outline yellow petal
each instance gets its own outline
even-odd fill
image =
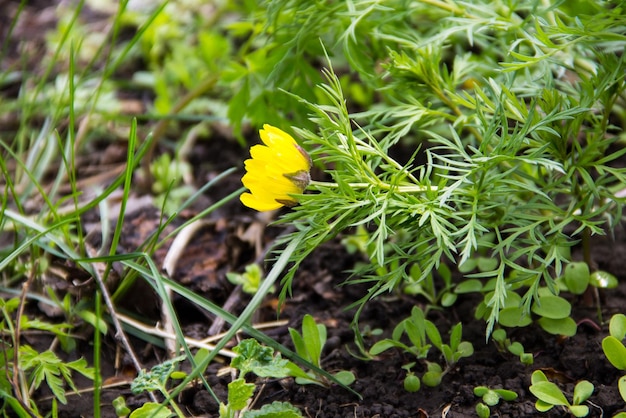
[[[308,156],[291,136],[282,130],[266,124],[259,132],[263,144],[253,146],[250,150],[251,158],[244,161],[246,173],[242,178],[242,183],[250,192],[241,194],[240,199],[244,205],[259,211],[274,210],[286,205],[292,206],[298,203],[292,195],[301,194],[308,184],[311,162]]]

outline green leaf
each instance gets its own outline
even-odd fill
[[[419,391],[421,387],[421,382],[418,376],[411,372],[411,373],[407,374],[403,382],[403,386],[404,388],[407,392],[412,393]]]
[[[231,362],[231,367],[238,369],[243,377],[250,371],[260,377],[273,377],[277,378],[286,377],[289,372],[287,365],[288,360],[280,358],[280,354],[274,357],[274,348],[263,346],[255,339],[244,339],[233,350],[237,355]]]
[[[626,375],[621,377],[620,377],[618,381],[618,389],[621,396],[625,403],[626,401]]]
[[[509,352],[513,354],[518,356],[522,354],[524,352],[524,348],[522,344],[518,342],[512,342],[507,348]]]
[[[515,392],[510,390],[504,389],[496,389],[495,392],[497,392],[501,398],[507,401],[512,401],[518,398],[518,394]]]
[[[589,407],[585,405],[574,405],[569,407],[569,411],[576,417],[586,417],[589,413]]]
[[[626,370],[626,348],[622,342],[616,338],[611,335],[606,337],[602,341],[602,347],[605,355],[611,364],[615,367],[620,370]]]
[[[577,330],[577,325],[573,319],[569,317],[560,319],[554,319],[543,317],[538,320],[539,325],[546,331],[554,335],[561,335],[570,337],[575,335]]]
[[[490,406],[494,406],[498,404],[500,400],[500,396],[494,391],[490,390],[482,396],[483,401],[486,405]]]
[[[299,410],[289,403],[275,401],[270,404],[263,405],[260,409],[257,410],[247,411],[243,413],[242,418],[301,418],[303,416]]]
[[[612,289],[617,287],[619,283],[617,277],[607,272],[603,271],[596,271],[591,274],[590,279],[590,284],[595,287],[603,289]]]
[[[503,326],[510,327],[523,327],[527,326],[533,322],[529,314],[525,313],[523,307],[510,307],[500,310],[498,317],[498,323]]]
[[[456,354],[460,357],[458,358],[468,357],[474,354],[474,349],[472,343],[468,341],[462,341],[457,348]]]
[[[482,289],[482,282],[477,279],[470,279],[464,281],[460,283],[454,288],[454,292],[458,294],[472,293],[476,292],[480,292]]]
[[[426,333],[432,344],[436,347],[441,351],[443,342],[440,333],[435,324],[428,320],[425,320],[425,327]]]
[[[590,277],[589,266],[584,262],[572,262],[566,266],[564,274],[564,281],[567,287],[570,292],[579,295],[583,293],[589,285]]]
[[[573,405],[579,405],[589,398],[593,393],[594,389],[594,385],[590,382],[586,380],[582,380],[576,384],[574,389],[573,400]]]
[[[626,315],[620,313],[612,316],[609,325],[609,331],[610,335],[621,341],[625,338],[626,334]]]
[[[255,389],[255,385],[251,383],[247,383],[243,378],[239,378],[234,380],[228,384],[228,406],[233,410],[238,411],[244,409],[247,405],[249,400],[252,396]]]
[[[543,317],[553,319],[560,319],[569,317],[571,310],[571,306],[569,302],[563,298],[558,296],[551,295],[539,297],[532,305],[532,312]]]
[[[333,375],[336,379],[344,385],[347,386],[351,385],[355,380],[355,376],[352,372],[345,370],[341,370]]]
[[[309,361],[311,361],[308,354],[306,346],[304,340],[301,335],[298,331],[292,328],[288,328],[289,333],[295,348],[297,354],[301,357]]]
[[[453,328],[450,334],[450,347],[453,351],[457,351],[460,343],[461,343],[462,333],[462,325],[459,321]]]
[[[553,408],[555,406],[551,404],[543,401],[541,400],[537,400],[535,404],[535,408],[540,412],[546,412]]]
[[[135,410],[131,413],[129,418],[167,418],[175,416],[169,408],[156,403],[151,402],[147,402],[139,408]]]
[[[397,348],[404,349],[408,351],[409,347],[402,343],[391,339],[384,339],[377,342],[370,348],[369,352],[373,355],[377,355],[391,348]]]
[[[475,408],[478,417],[481,418],[489,418],[491,414],[490,408],[486,405],[482,403],[478,402]]]
[[[535,384],[541,382],[547,382],[548,380],[544,373],[540,370],[536,370],[532,373],[531,378],[531,384]]]
[[[475,396],[481,397],[485,395],[486,393],[490,391],[490,390],[488,387],[484,386],[476,386],[473,391]]]
[[[320,326],[319,328],[311,314],[306,314],[303,319],[302,326],[302,337],[303,337],[307,352],[311,361],[314,365],[319,366],[320,362],[322,349],[325,342],[325,327],[323,333]]]
[[[127,406],[125,402],[125,400],[123,396],[119,396],[112,401],[112,406],[114,407],[115,413],[118,417],[124,416],[128,416],[131,412],[131,411]]]
[[[441,300],[441,305],[444,307],[449,307],[453,305],[456,301],[458,297],[455,293],[450,292],[446,292],[442,295]]]
[[[533,384],[529,388],[530,392],[540,400],[548,404],[552,405],[556,405],[569,406],[570,404],[556,384],[548,381],[541,381]]]

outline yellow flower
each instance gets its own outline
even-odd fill
[[[310,175],[311,161],[309,156],[296,142],[289,134],[275,127],[265,124],[259,132],[261,139],[265,145],[255,145],[250,150],[251,158],[244,161],[246,172],[242,179],[243,184],[251,193],[243,193],[240,197],[241,202],[245,205],[258,211],[267,211],[277,209],[283,206],[294,206],[298,203],[292,195],[301,194],[310,182]]]

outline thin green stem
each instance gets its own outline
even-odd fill
[[[392,190],[402,193],[419,193],[431,191],[436,191],[441,190],[436,186],[424,186],[416,185],[396,186],[385,183],[379,183],[375,184],[369,183],[348,183],[349,186],[355,189],[369,188],[370,187],[375,186],[387,191]],[[339,184],[331,182],[325,182],[312,180],[308,185],[318,188],[338,188]]]

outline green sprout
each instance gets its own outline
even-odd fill
[[[293,328],[289,328],[290,335],[295,347],[296,353],[302,358],[317,368],[321,368],[321,357],[326,341],[327,332],[324,324],[317,324],[312,316],[308,314],[304,316],[302,323],[302,334]],[[296,383],[303,384],[313,383],[323,386],[330,386],[326,378],[312,371],[304,373],[300,368],[293,368],[291,373],[296,379]],[[354,382],[355,376],[351,371],[341,370],[331,375],[338,381],[347,386]]]
[[[538,399],[535,404],[536,409],[540,412],[546,412],[556,406],[563,407],[576,417],[586,417],[589,413],[589,407],[586,405],[582,405],[593,393],[594,389],[594,385],[586,380],[579,381],[575,386],[572,403],[569,401],[559,387],[554,383],[549,381],[545,375],[541,370],[535,370],[530,378],[532,383],[529,388],[530,392]]]
[[[280,353],[274,355],[274,348],[263,346],[254,339],[245,339],[232,349],[238,355],[232,359],[230,366],[238,370],[239,376],[228,384],[228,402],[220,404],[220,418],[270,418],[274,417],[285,418],[298,418],[302,416],[299,410],[289,403],[275,401],[256,410],[250,409],[250,402],[257,385],[245,381],[245,377],[249,372],[261,377],[283,378],[290,375],[291,370],[296,366],[292,364],[286,359],[282,359]]]
[[[510,338],[507,337],[506,330],[499,328],[494,330],[491,336],[500,351],[507,351],[519,357],[521,363],[527,365],[532,365],[534,361],[534,357],[532,353],[525,352],[522,344],[516,341],[512,342]]]
[[[232,284],[237,285],[241,285],[244,292],[250,294],[255,294],[258,290],[260,285],[263,278],[263,272],[259,264],[254,263],[246,266],[245,268],[245,272],[240,274],[230,272],[226,273],[226,277]]]
[[[624,339],[626,336],[626,315],[622,314],[614,314],[609,323],[609,331],[610,335],[604,338],[602,342],[602,348],[605,355],[612,365],[619,370],[626,372],[626,347],[624,344]],[[626,374],[618,378],[618,389],[622,398],[626,403]]]
[[[483,400],[476,405],[476,411],[479,417],[480,418],[488,418],[491,414],[489,407],[498,405],[501,399],[508,401],[512,401],[518,398],[517,392],[505,389],[494,389],[484,386],[478,386],[474,388],[474,395],[479,397]]]
[[[451,371],[461,358],[471,356],[474,352],[472,343],[465,341],[461,341],[462,333],[462,323],[457,323],[450,332],[450,344],[444,344],[440,333],[435,324],[425,318],[424,313],[419,307],[413,307],[411,316],[403,320],[393,330],[392,337],[379,341],[372,346],[369,352],[372,357],[392,348],[398,348],[414,356],[425,365],[426,371],[420,380],[427,386],[432,387],[438,386],[445,375]],[[432,346],[436,347],[441,353],[445,362],[445,368],[441,367],[438,363],[425,360]],[[405,382],[407,388],[407,378],[410,390],[419,390],[420,385],[415,382],[418,377],[411,372],[414,363],[403,366],[408,372]],[[401,341],[403,334],[408,337],[410,345]],[[430,340],[430,344],[426,341]]]

